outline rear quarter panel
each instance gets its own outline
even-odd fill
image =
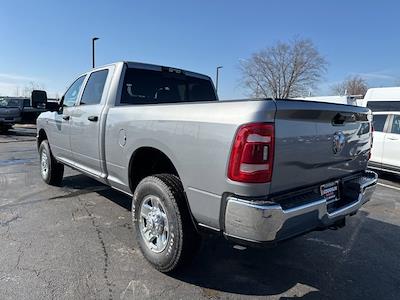
[[[268,184],[243,184],[232,182],[227,179],[227,165],[233,139],[237,129],[242,124],[253,122],[273,122],[275,111],[275,103],[271,101],[240,101],[222,102],[210,102],[183,104],[169,104],[126,106],[110,107],[107,116],[105,135],[105,151],[107,168],[111,184],[128,192],[134,192],[129,190],[129,175],[128,166],[133,153],[141,147],[153,147],[161,151],[168,156],[176,168],[181,179],[190,204],[192,212],[197,221],[213,227],[219,228],[219,217],[222,194],[227,191],[245,196],[262,196],[268,193]],[[121,137],[126,134],[126,144],[121,146]]]

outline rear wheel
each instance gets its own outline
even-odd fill
[[[162,272],[170,272],[190,261],[200,244],[200,237],[194,229],[185,200],[182,185],[178,177],[170,174],[161,174],[147,177],[140,182],[135,191],[133,200],[132,213],[134,223],[136,239],[143,254],[148,261],[157,269]]]
[[[63,177],[64,169],[64,165],[56,161],[52,154],[47,140],[41,142],[39,149],[40,161],[40,171],[42,179],[48,184],[57,186],[61,184]]]

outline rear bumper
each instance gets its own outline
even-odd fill
[[[328,212],[327,201],[322,197],[312,202],[287,209],[282,208],[280,204],[263,203],[241,199],[236,196],[228,196],[226,205],[224,228],[224,234],[229,238],[250,242],[261,243],[275,242],[282,240],[316,229],[329,227],[346,216],[355,213],[362,205],[370,200],[375,189],[378,177],[377,174],[371,171],[366,171],[363,175],[351,182],[352,185],[356,185],[359,190],[354,200],[332,212]]]

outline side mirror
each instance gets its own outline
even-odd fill
[[[57,110],[59,114],[62,114],[63,112],[64,103],[63,105],[64,101],[64,96],[62,96],[61,99],[60,99],[57,101],[58,105],[58,110]]]
[[[37,90],[33,90],[31,95],[31,99],[32,107],[35,108],[45,108],[47,103],[47,94],[45,91]]]

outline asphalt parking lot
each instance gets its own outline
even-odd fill
[[[252,298],[289,299],[301,297],[308,299],[400,299],[400,177],[383,175],[372,200],[355,216],[349,218],[346,227],[335,231],[313,232],[270,249],[255,249],[237,250],[232,245],[218,238],[207,239],[190,268],[172,276],[161,274],[148,265],[137,249],[131,233],[130,198],[78,173],[67,168],[62,187],[49,187],[40,180],[34,128],[19,127],[0,137],[0,299],[248,299]]]

